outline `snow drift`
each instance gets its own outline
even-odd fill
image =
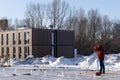
[[[77,66],[83,69],[87,69],[96,70],[99,68],[99,63],[97,59],[96,53],[91,54],[93,55],[88,56],[84,56],[72,58],[66,58],[62,56],[58,58],[56,58],[49,56],[41,58],[35,58],[32,56],[28,56],[25,60],[13,59],[10,60],[11,65],[20,65],[22,64],[27,65],[25,64],[29,65],[27,64],[32,65],[37,65],[35,64],[40,65],[41,65],[45,64],[49,66],[68,66],[72,65]],[[108,69],[111,70],[115,69],[116,70],[120,70],[120,53],[118,54],[113,54],[105,55],[105,65],[107,71]]]

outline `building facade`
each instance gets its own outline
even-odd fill
[[[35,57],[42,57],[47,55],[51,55],[55,57],[65,56],[66,57],[73,57],[74,55],[74,33],[73,31],[57,30],[41,29],[29,28],[31,29],[20,29],[10,30],[0,31],[0,56],[3,57],[6,55],[9,55],[11,59],[12,58],[19,58],[23,59],[27,57],[29,55],[33,55]]]

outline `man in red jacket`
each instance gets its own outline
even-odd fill
[[[101,73],[105,73],[104,58],[104,55],[105,53],[103,48],[99,43],[98,45],[93,47],[93,49],[97,52],[97,56],[100,64],[100,75]]]

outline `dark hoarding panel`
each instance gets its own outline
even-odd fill
[[[63,45],[67,46],[65,45],[69,46],[73,46],[74,44],[74,32],[72,31],[70,31],[58,30],[56,34],[57,36],[56,35],[57,39],[57,45],[65,46]]]
[[[54,41],[55,45],[58,45],[65,46],[63,45],[67,46],[65,45],[69,46],[73,46],[74,44],[74,32],[72,31],[58,30],[53,30],[55,31],[51,30],[45,29],[47,30],[43,29],[33,29],[33,36],[32,34],[33,39],[32,37],[33,41],[32,43],[34,44],[47,45],[51,45],[52,43],[52,32],[54,35]]]
[[[44,29],[33,29],[33,40],[32,44],[38,44],[36,45],[40,44],[42,46],[47,45],[51,45],[51,32],[53,31],[49,30],[45,29],[47,30]]]
[[[46,29],[48,30],[40,29],[33,29],[32,34],[32,40],[33,52],[34,56],[38,57],[42,57],[48,55],[53,55],[54,57],[58,57],[62,56],[70,58],[70,57],[74,57],[74,33],[73,31],[57,30],[50,30]]]
[[[33,56],[36,57],[42,57],[47,55],[51,55],[51,46],[33,46]]]
[[[57,57],[63,56],[69,58],[75,57],[74,56],[74,47],[72,46],[57,46]]]

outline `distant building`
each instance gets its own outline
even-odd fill
[[[32,28],[28,29],[20,28],[21,29],[10,30],[0,31],[0,56],[3,57],[6,55],[10,55],[10,58],[19,58],[23,59],[27,57],[29,55],[33,55],[35,57],[42,57],[47,55],[51,55],[55,57],[61,57],[59,56],[70,57],[74,57],[74,32],[72,31],[58,30],[42,29]]]
[[[0,29],[2,30],[6,30],[8,27],[8,20],[6,19],[1,19],[0,22]]]

